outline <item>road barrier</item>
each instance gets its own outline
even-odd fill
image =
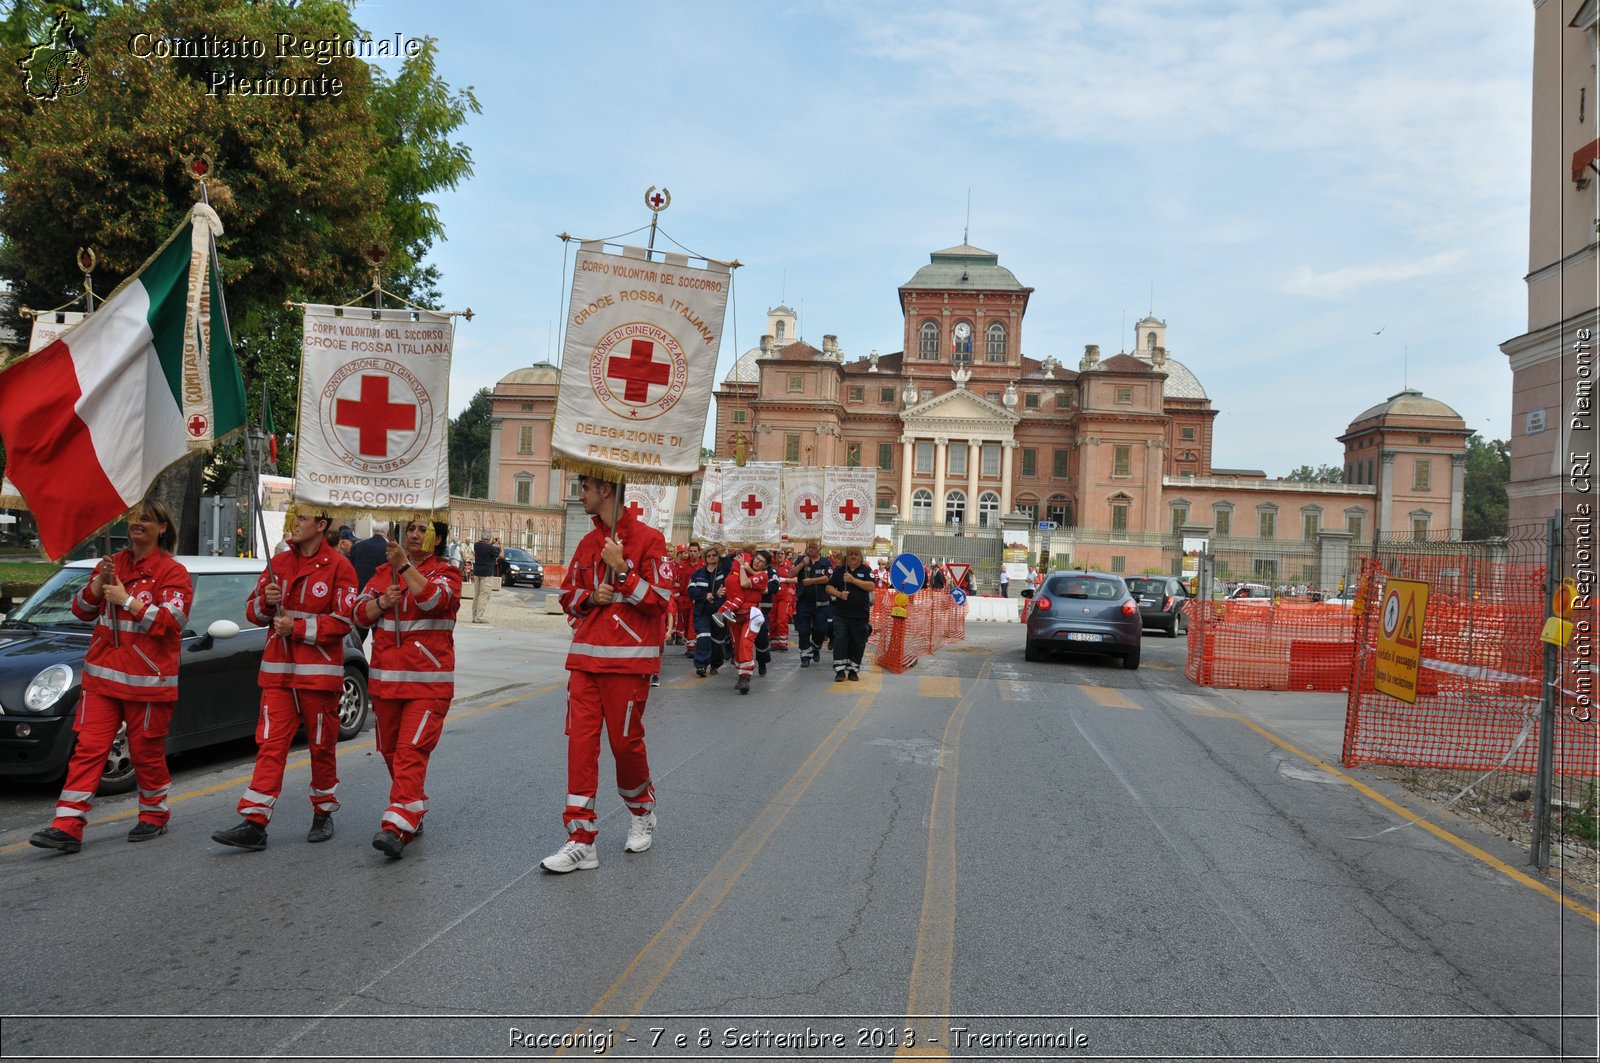
[[[1185,672],[1190,680],[1200,685],[1243,689],[1341,691],[1348,689],[1354,653],[1354,640],[1360,618],[1348,607],[1285,598],[1273,602],[1191,601],[1188,605],[1189,643]]]
[[[953,643],[964,641],[967,606],[956,604],[947,590],[926,588],[909,598],[906,617],[902,619],[891,616],[895,592],[881,589],[875,596],[870,622],[873,631],[870,641],[880,666],[891,672],[900,672],[913,666],[920,657],[931,655],[938,649]]]

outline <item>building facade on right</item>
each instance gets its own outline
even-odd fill
[[[1593,388],[1600,293],[1600,135],[1597,131],[1596,64],[1600,54],[1600,0],[1534,0],[1534,32],[1527,331],[1501,345],[1513,372],[1511,467],[1508,489],[1510,526],[1536,524],[1553,516],[1558,506],[1570,515],[1594,499],[1595,419]]]

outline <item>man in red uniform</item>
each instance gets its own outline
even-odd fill
[[[298,513],[288,539],[290,548],[274,555],[245,606],[245,615],[252,623],[271,628],[258,674],[263,699],[256,734],[258,753],[251,780],[236,808],[243,820],[237,827],[212,833],[216,843],[256,851],[267,845],[267,827],[282,789],[285,764],[294,735],[303,723],[311,761],[310,798],[313,814],[307,842],[324,842],[333,836],[332,814],[338,809],[336,749],[339,733],[339,704],[343,687],[343,641],[351,626],[347,617],[356,592],[354,568],[342,552],[326,542],[325,533],[331,522],[327,515]]]
[[[654,794],[641,720],[649,693],[649,677],[659,669],[663,631],[673,589],[663,575],[670,570],[663,534],[619,509],[618,484],[593,477],[581,478],[580,501],[595,525],[577,546],[563,582],[561,601],[575,628],[566,664],[569,673],[568,740],[568,790],[563,818],[570,839],[541,864],[546,871],[559,874],[599,866],[596,850],[599,741],[603,725],[615,760],[618,792],[631,813],[625,851],[642,852],[651,847],[656,823]]]
[[[674,601],[679,639],[686,647],[686,656],[693,658],[696,635],[693,617],[694,601],[688,596],[688,585],[694,573],[702,563],[701,551],[699,545],[691,544],[681,552],[675,567],[676,582]]]

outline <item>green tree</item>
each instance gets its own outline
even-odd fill
[[[458,416],[451,420],[449,437],[451,486],[453,494],[465,497],[488,498],[487,483],[490,447],[492,406],[490,389],[484,387],[476,393]]]
[[[437,77],[435,44],[429,39],[392,78],[358,58],[276,54],[280,32],[315,41],[362,36],[345,0],[153,0],[135,5],[93,1],[67,9],[87,76],[83,91],[51,101],[31,98],[21,77],[0,78],[0,279],[11,285],[17,306],[54,307],[74,297],[82,286],[74,252],[85,245],[97,251],[96,290],[104,293],[140,266],[198,196],[185,159],[208,156],[207,191],[227,230],[218,243],[230,317],[255,416],[263,381],[270,392],[280,435],[296,431],[300,316],[284,309],[285,301],[347,301],[369,288],[372,270],[363,254],[372,247],[385,253],[385,287],[418,302],[435,296],[437,274],[425,258],[444,225],[429,195],[455,186],[471,174],[471,151],[451,137],[479,107],[470,89],[454,91]],[[59,5],[38,0],[17,0],[0,22],[0,64],[10,70],[49,29]],[[260,40],[264,56],[209,60],[142,57],[133,41]],[[317,79],[329,92],[289,95],[229,93],[227,86],[273,79]],[[213,480],[226,479],[240,449],[221,449]]]
[[[1343,472],[1341,468],[1324,464],[1314,468],[1309,465],[1302,465],[1291,471],[1285,478],[1289,481],[1311,483],[1343,483]]]
[[[1484,441],[1476,432],[1467,439],[1462,537],[1471,540],[1505,536],[1508,531],[1508,500],[1505,486],[1510,477],[1509,442],[1502,440]]]

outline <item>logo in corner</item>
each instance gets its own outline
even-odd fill
[[[27,57],[17,64],[26,75],[25,90],[32,99],[40,101],[54,101],[79,94],[87,85],[87,72],[83,54],[73,42],[74,32],[66,12],[58,13],[48,40],[31,46]]]

